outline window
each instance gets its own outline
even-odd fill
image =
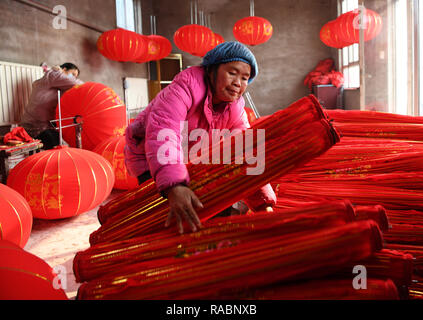
[[[394,86],[395,90],[394,103],[395,108],[394,112],[398,114],[407,115],[408,113],[409,100],[408,83],[409,56],[408,45],[408,23],[407,0],[398,0],[393,3],[394,7],[393,24],[394,24],[393,41],[394,58],[393,62],[394,70]]]
[[[422,79],[423,73],[423,3],[420,3],[416,0],[415,3],[416,3],[417,21],[418,25],[417,32],[418,35],[417,40],[417,47],[416,45],[417,52],[416,57],[417,55],[418,73],[418,80],[417,78],[418,86],[418,98],[417,96],[418,104],[418,115],[423,117],[423,77]]]
[[[345,81],[344,88],[360,88],[360,76],[359,53],[359,44],[354,44],[344,48],[339,51],[340,70],[344,75]],[[338,0],[338,7],[339,15],[358,8],[358,0]]]
[[[116,9],[117,23],[117,27],[120,28],[126,29],[131,31],[135,31],[135,22],[134,7],[133,0],[116,0]]]

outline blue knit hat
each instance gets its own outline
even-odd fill
[[[213,65],[235,61],[241,61],[247,63],[251,66],[251,74],[248,83],[251,83],[258,74],[258,66],[254,55],[246,46],[239,42],[235,41],[230,41],[228,42],[224,42],[218,45],[213,49],[208,52],[204,57],[201,65],[206,67],[212,65]]]

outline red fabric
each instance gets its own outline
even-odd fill
[[[343,74],[337,71],[335,71],[333,59],[329,58],[320,61],[313,71],[309,72],[304,81],[304,85],[308,86],[311,91],[312,85],[317,85],[332,84],[338,88],[343,85],[344,81]]]
[[[3,139],[3,141],[6,145],[10,140],[16,140],[24,142],[32,142],[33,140],[34,139],[30,136],[28,134],[24,128],[22,127],[17,127],[13,129],[12,130],[12,131],[6,134]]]

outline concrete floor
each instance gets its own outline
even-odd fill
[[[65,267],[60,269],[66,271],[66,283],[63,283],[63,288],[69,299],[75,299],[79,285],[75,280],[72,267],[75,254],[79,251],[85,250],[90,246],[89,241],[89,235],[100,227],[97,217],[97,213],[98,207],[75,217],[59,220],[48,220],[34,219],[30,237],[24,249],[42,259],[53,268],[60,266]],[[113,190],[111,194],[103,203],[103,205],[123,192]]]

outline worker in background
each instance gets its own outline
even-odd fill
[[[33,82],[31,95],[29,99],[28,103],[25,107],[19,126],[23,127],[31,137],[41,140],[43,144],[43,149],[50,149],[60,144],[59,134],[50,121],[56,119],[56,109],[58,102],[58,90],[63,93],[77,84],[84,84],[79,78],[80,71],[76,65],[68,62],[59,66],[55,66],[50,69],[44,68],[45,73],[43,77]]]
[[[170,210],[165,226],[169,226],[172,220],[176,220],[179,232],[183,233],[182,221],[186,220],[194,232],[201,227],[201,223],[196,213],[195,209],[203,208],[201,202],[192,190],[188,187],[190,179],[185,163],[179,163],[162,165],[158,160],[158,152],[161,146],[170,141],[160,141],[157,136],[162,129],[171,129],[178,135],[171,146],[177,151],[182,149],[181,143],[180,126],[181,121],[188,121],[188,135],[193,130],[199,128],[206,130],[210,133],[212,129],[244,130],[250,126],[244,108],[245,103],[242,95],[246,89],[248,84],[252,82],[259,72],[256,60],[252,52],[245,45],[234,41],[220,44],[206,54],[200,66],[193,66],[176,75],[172,83],[160,92],[126,129],[125,163],[130,174],[137,177],[140,184],[153,177],[162,196],[168,198]],[[276,196],[269,183],[244,200],[252,211],[264,210],[271,211],[271,207],[276,203]]]

